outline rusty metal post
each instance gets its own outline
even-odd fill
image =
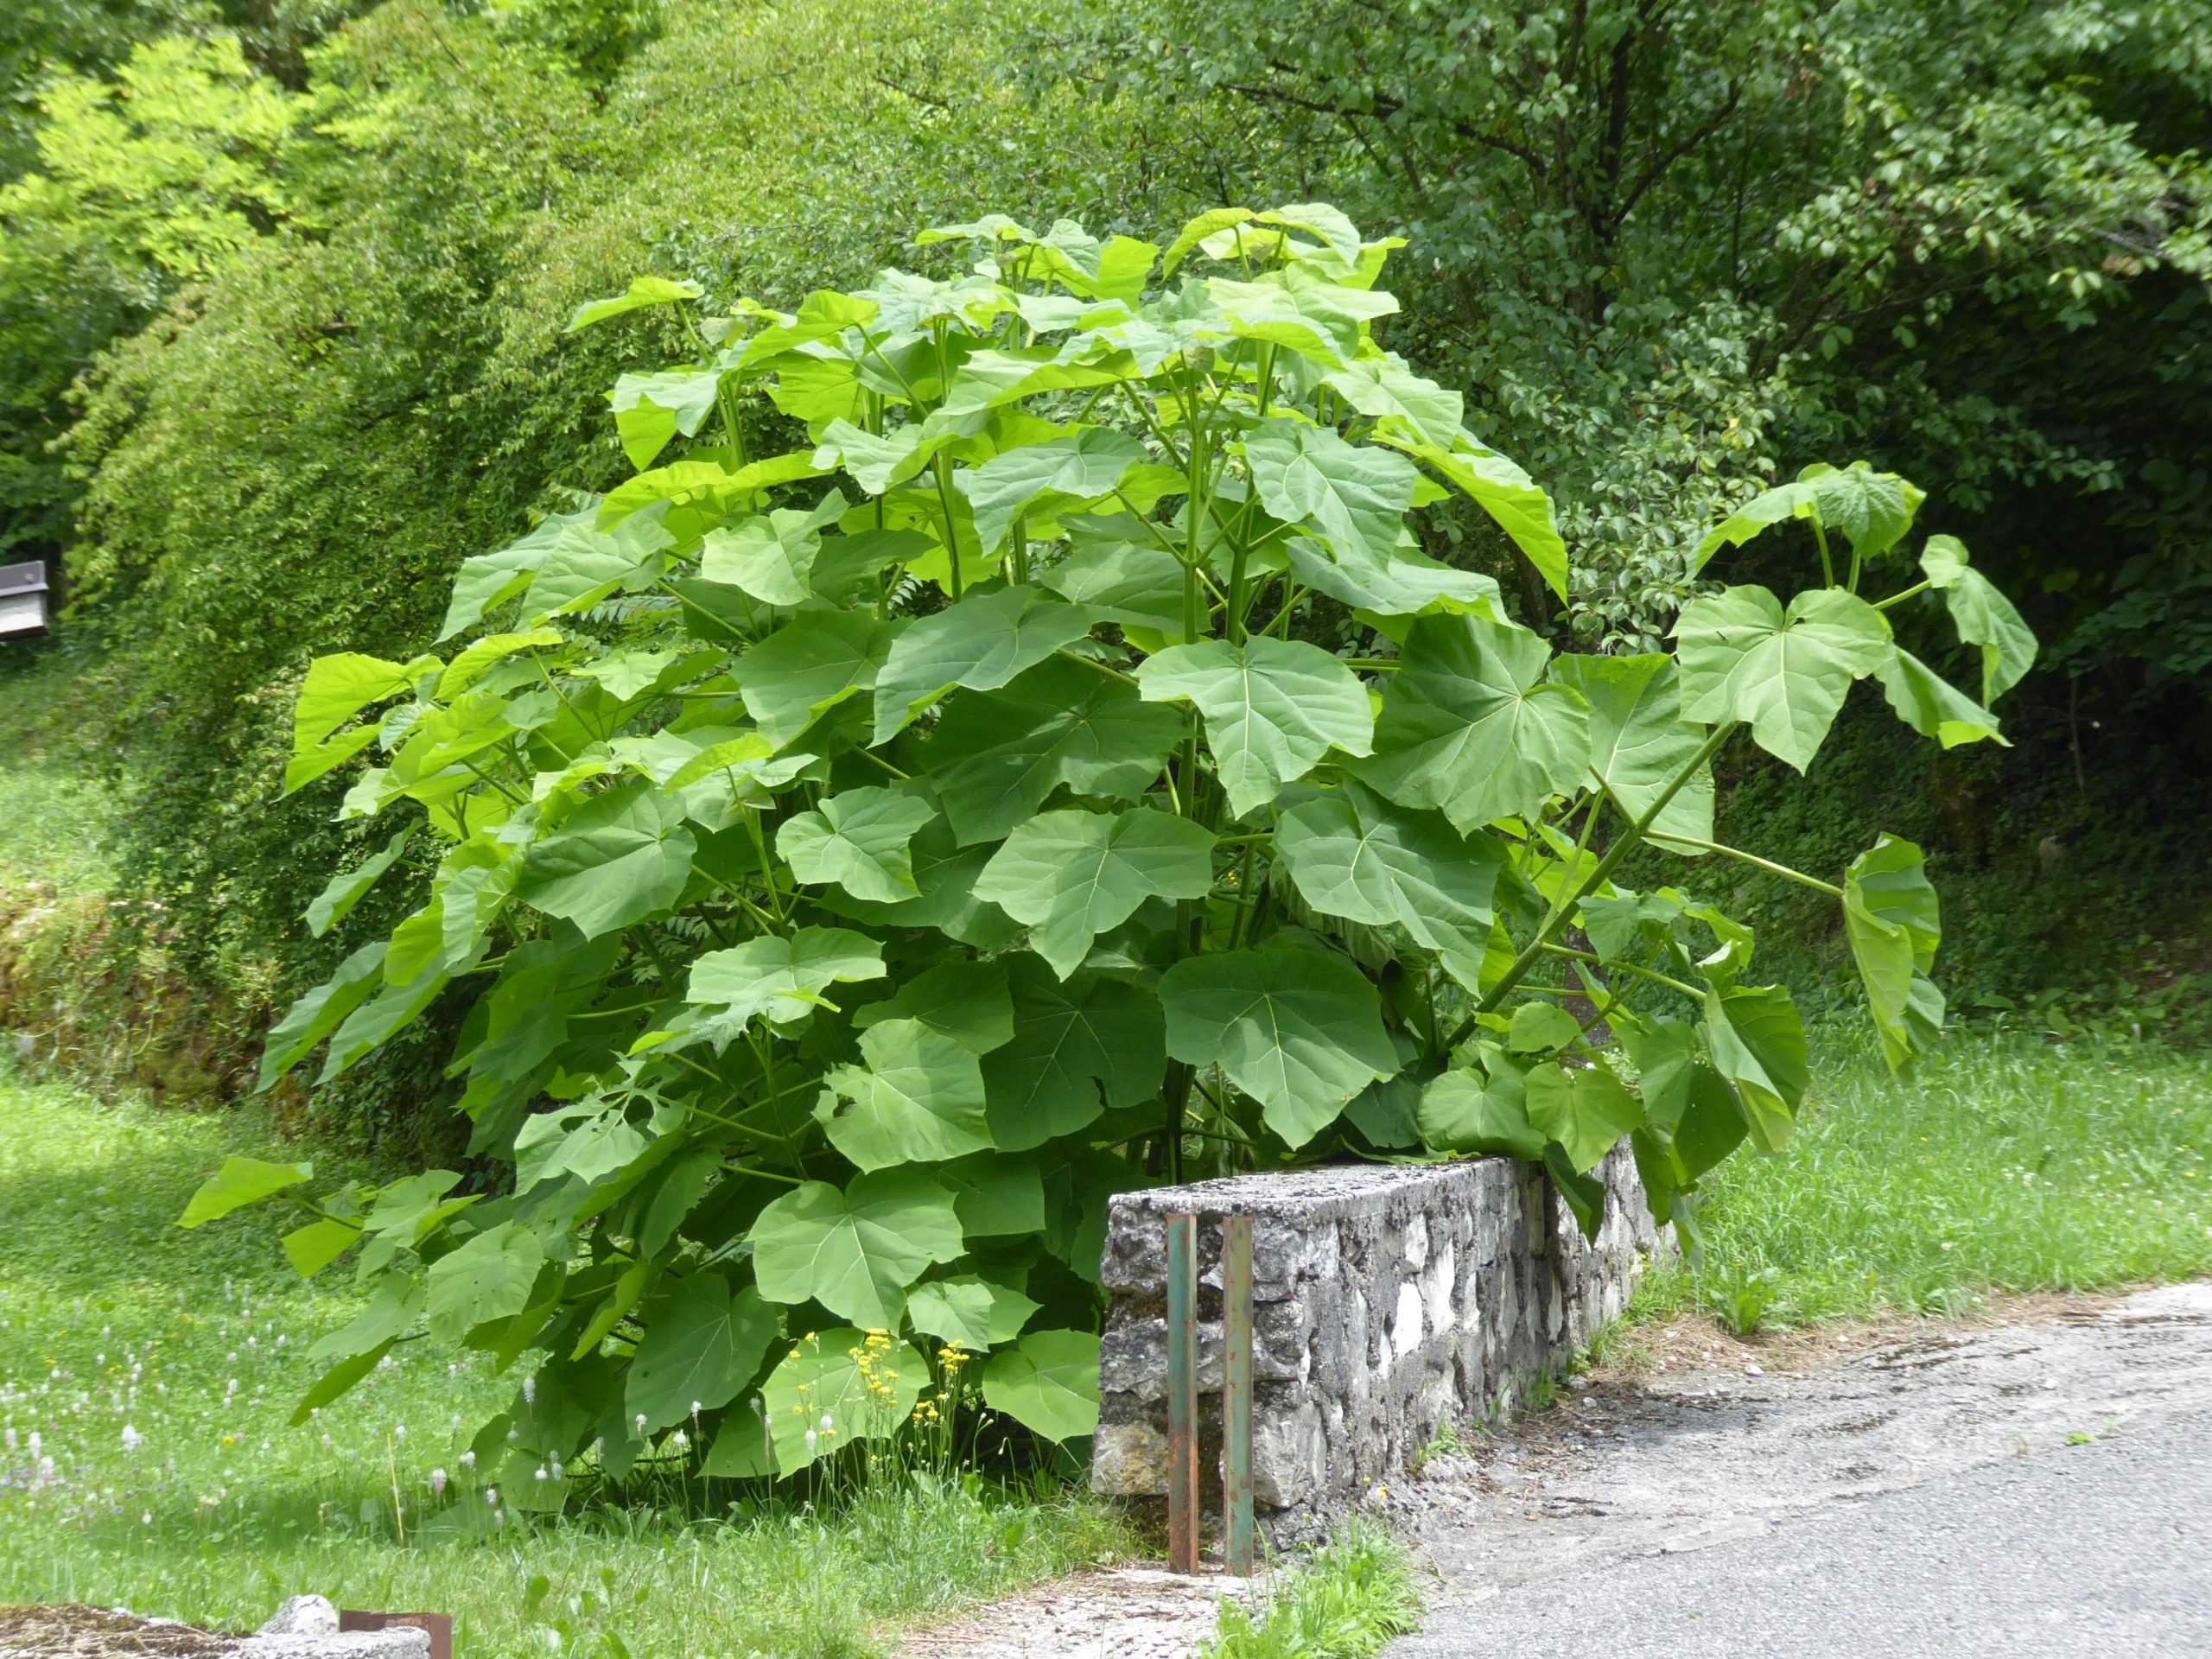
[[[1198,1571],[1199,1522],[1198,1468],[1196,1316],[1197,1302],[1196,1219],[1187,1215],[1166,1217],[1166,1316],[1169,1455],[1168,1475],[1169,1570],[1188,1575]]]
[[[1224,1422],[1223,1461],[1225,1563],[1229,1573],[1249,1578],[1255,1567],[1253,1468],[1253,1224],[1250,1216],[1238,1215],[1224,1219],[1222,1268],[1224,1306]]]

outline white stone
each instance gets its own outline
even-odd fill
[[[317,1636],[339,1634],[339,1622],[336,1610],[327,1598],[314,1593],[289,1597],[257,1631],[261,1636]]]
[[[1392,1348],[1401,1356],[1409,1355],[1419,1348],[1424,1335],[1422,1300],[1417,1285],[1408,1281],[1400,1287],[1390,1336]]]

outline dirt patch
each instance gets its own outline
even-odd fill
[[[232,1651],[237,1637],[168,1621],[149,1619],[77,1604],[0,1606],[0,1659],[16,1659],[16,1656],[39,1656],[39,1659],[79,1656],[86,1659],[211,1659]]]
[[[2002,1325],[2035,1326],[2056,1321],[2099,1319],[2130,1294],[2131,1287],[2108,1293],[2040,1293],[1993,1295],[1970,1314],[1943,1318],[1903,1313],[1872,1320],[1777,1330],[1740,1338],[1708,1315],[1685,1315],[1663,1322],[1628,1327],[1611,1336],[1600,1361],[1582,1375],[1592,1389],[1643,1388],[1674,1374],[1759,1368],[1764,1372],[1784,1373],[1814,1369],[1875,1349],[1947,1333],[1978,1332]]]
[[[1256,1582],[1210,1572],[1188,1579],[1155,1569],[1130,1568],[1071,1575],[964,1616],[909,1632],[896,1649],[899,1659],[1182,1659],[1212,1637],[1222,1600],[1244,1599]]]

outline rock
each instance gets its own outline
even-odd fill
[[[262,1636],[335,1636],[339,1631],[338,1614],[331,1602],[321,1595],[308,1594],[290,1597],[256,1633]]]

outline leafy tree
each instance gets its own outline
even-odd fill
[[[1268,112],[1305,166],[1410,238],[1421,353],[1479,391],[1474,427],[1556,481],[1578,572],[1569,606],[1577,639],[1596,648],[1647,649],[1693,588],[1692,526],[1802,459],[1841,449],[1892,455],[1940,482],[1956,514],[2004,500],[2027,522],[2057,509],[2120,556],[2083,557],[2068,537],[2034,546],[2024,571],[2002,533],[2004,569],[2068,589],[2056,618],[2082,623],[2085,650],[2139,643],[2188,672],[2203,663],[2203,354],[2193,348],[2210,274],[2212,71],[2198,5],[1956,0],[1908,6],[1840,0],[1695,7],[1636,0],[1516,6],[1250,0],[1231,6],[1102,5],[1046,24],[1033,49],[1039,79],[1066,74],[1141,100],[1237,100]],[[2161,436],[2124,417],[2150,372],[2181,423]],[[2165,632],[2145,629],[2141,595],[2156,594]],[[2085,403],[2121,417],[2085,431]]]
[[[62,394],[105,345],[148,320],[182,283],[201,279],[294,211],[280,169],[294,119],[293,102],[277,85],[254,73],[231,35],[167,36],[135,48],[112,82],[64,73],[44,88],[34,169],[0,189],[0,374],[9,389],[0,410],[0,547],[61,543],[73,491],[49,450],[67,423]]]
[[[1639,848],[1778,868],[1714,840],[1710,760],[1737,732],[1802,772],[1856,680],[1875,680],[1907,726],[1948,747],[1998,735],[1988,706],[2026,671],[2035,641],[1955,537],[1926,538],[1914,582],[1877,601],[1861,592],[1905,558],[1922,493],[1894,474],[1820,467],[1747,504],[1695,543],[1695,562],[1798,524],[1802,591],[1722,587],[1684,608],[1673,654],[1555,657],[1483,575],[1421,554],[1413,527],[1447,500],[1482,512],[1561,595],[1567,556],[1545,493],[1464,427],[1462,402],[1376,340],[1398,302],[1376,283],[1396,239],[1368,240],[1333,207],[1211,210],[1161,245],[992,215],[921,237],[969,251],[969,273],[942,279],[887,269],[865,288],[696,316],[696,283],[654,276],[576,309],[570,329],[675,315],[690,344],[683,361],[620,376],[610,404],[632,475],[459,569],[435,652],[319,657],[296,699],[288,789],[345,778],[342,818],[404,818],[375,857],[333,874],[311,915],[333,928],[422,840],[437,854],[407,913],[294,1006],[270,1037],[265,1084],[321,1051],[338,1077],[458,986],[471,995],[452,1060],[478,1153],[513,1164],[510,1189],[467,1192],[451,1169],[323,1194],[286,1248],[309,1274],[353,1252],[376,1302],[320,1350],[334,1364],[302,1409],[331,1400],[410,1332],[549,1359],[480,1446],[512,1446],[507,1479],[597,1444],[613,1478],[683,1432],[714,1475],[793,1474],[841,1446],[901,1431],[931,1374],[950,1419],[962,1353],[982,1353],[982,1402],[1055,1441],[1096,1424],[1096,1281],[1107,1198],[1133,1183],[1344,1152],[1504,1153],[1541,1162],[1586,1229],[1605,1201],[1590,1172],[1627,1136],[1658,1215],[1694,1229],[1696,1181],[1742,1141],[1780,1147],[1808,1082],[1803,1030],[1787,992],[1751,982],[1752,931],[1678,887],[1630,892],[1613,878]],[[1903,1068],[1940,1030],[1937,901],[1916,847],[1882,835],[1834,882],[1786,871],[1839,904],[1884,1054]],[[1962,690],[1896,644],[1887,609],[1938,592],[1980,671]],[[191,1223],[307,1184],[307,1170],[226,1169],[194,1202]],[[762,398],[797,427],[796,444],[756,444],[742,411]]]

